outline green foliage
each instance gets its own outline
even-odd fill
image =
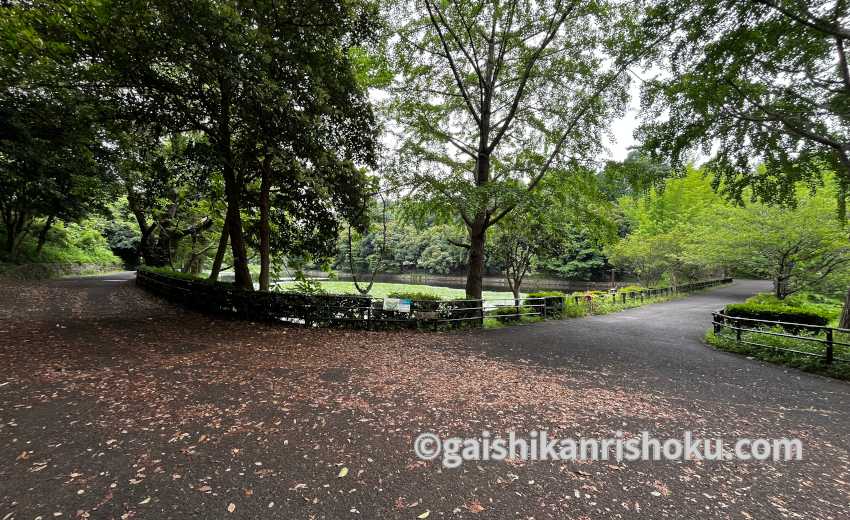
[[[626,285],[618,288],[618,293],[629,293],[640,292],[646,290],[646,288],[640,285]]]
[[[631,5],[605,1],[564,4],[558,1],[446,2],[427,0],[423,11],[422,2],[402,1],[389,10],[399,26],[391,51],[397,73],[388,112],[399,126],[398,155],[405,168],[397,168],[389,175],[397,187],[415,186],[414,194],[434,215],[451,215],[465,224],[469,243],[467,292],[470,298],[480,298],[487,231],[523,204],[546,176],[557,171],[574,173],[584,161],[601,151],[606,123],[623,112],[627,98],[626,54],[631,50],[635,14]]]
[[[638,151],[631,151],[623,162],[611,161],[607,162],[599,176],[601,188],[609,200],[615,201],[625,196],[638,197],[664,187],[665,180],[673,174],[670,168],[662,162],[656,161]]]
[[[777,296],[785,297],[801,290],[816,290],[845,274],[850,266],[850,248],[846,226],[835,217],[836,210],[835,183],[829,177],[822,188],[814,193],[804,185],[797,185],[795,206],[770,206],[756,201],[737,206],[714,192],[710,181],[700,170],[690,169],[685,177],[666,180],[663,191],[654,191],[643,197],[624,197],[618,202],[632,232],[609,249],[610,261],[619,267],[636,273],[644,285],[656,286],[663,281],[676,286],[685,281],[710,277],[719,271],[736,269],[774,281]]]
[[[412,291],[395,291],[386,295],[389,298],[408,299],[414,301],[439,301],[443,299],[440,296],[432,293]]]
[[[541,320],[543,318],[532,314],[539,312],[536,308],[525,306],[501,306],[486,311],[486,316],[495,320],[502,324],[508,324],[522,322],[532,322]]]
[[[303,294],[314,295],[323,295],[328,293],[322,286],[321,282],[305,276],[302,271],[298,270],[295,275],[295,281],[291,286],[287,287],[287,291]]]
[[[793,203],[800,180],[815,183],[825,169],[837,171],[845,187],[848,180],[848,148],[850,101],[846,48],[849,44],[846,2],[812,2],[744,0],[731,2],[707,0],[658,0],[651,2],[647,24],[648,38],[660,37],[658,53],[665,69],[675,72],[647,82],[644,89],[645,122],[639,133],[645,148],[670,161],[679,170],[694,151],[709,156],[703,168],[714,176],[723,191],[740,201],[755,198],[774,203]],[[766,167],[754,175],[757,164]]]
[[[758,203],[750,203],[742,207],[720,206],[706,216],[706,221],[695,234],[711,236],[711,240],[703,241],[692,253],[713,261],[732,263],[760,276],[774,280],[776,295],[783,298],[803,290],[817,290],[832,277],[846,271],[850,265],[850,245],[847,226],[836,218],[836,186],[833,178],[827,176],[827,183],[814,193],[805,185],[797,185],[795,195],[797,202],[793,207],[770,206]]]
[[[792,295],[780,300],[774,294],[762,293],[753,296],[747,299],[746,303],[774,306],[783,306],[789,308],[797,309],[818,314],[826,318],[830,321],[837,319],[840,314],[842,306],[842,301],[814,293],[803,292]]]
[[[168,267],[146,266],[140,266],[138,270],[149,272],[181,280],[195,281],[202,282],[206,282],[206,279],[200,277],[190,273],[181,272]]]
[[[724,313],[730,316],[753,319],[823,326],[827,325],[829,321],[829,317],[822,315],[818,310],[788,306],[778,303],[744,303],[740,304],[730,304],[725,307]]]
[[[612,240],[615,232],[615,224],[611,218],[612,208],[601,192],[596,176],[588,170],[578,169],[568,172],[554,171],[510,213],[495,226],[489,240],[488,249],[490,265],[496,265],[502,272],[510,287],[519,290],[526,276],[535,270],[539,261],[544,258],[556,259],[553,264],[576,261],[575,246],[566,230],[573,230],[573,236],[595,237],[597,244]]]
[[[27,236],[20,242],[18,251],[13,259],[0,253],[0,259],[16,263],[31,263],[93,265],[113,268],[121,265],[121,260],[113,254],[107,241],[102,234],[102,222],[96,219],[86,219],[79,224],[73,223],[67,224],[61,221],[56,222],[51,228],[41,252],[37,252],[37,237]],[[0,230],[0,238],[4,232]]]
[[[387,222],[386,243],[384,243],[383,214],[373,207],[370,217],[371,225],[365,233],[352,232],[352,253],[355,272],[371,271],[380,265],[380,272],[400,273],[410,271],[438,274],[462,273],[466,259],[466,250],[451,243],[450,241],[460,241],[463,231],[455,226],[447,224],[435,224],[433,219],[421,221],[413,218],[398,205],[390,205],[387,210],[386,217]],[[334,268],[347,271],[351,270],[351,264],[349,260],[348,237],[346,232],[341,232],[337,241],[337,252],[334,262]],[[383,245],[383,257],[380,253]]]
[[[368,295],[377,298],[389,297],[394,293],[425,293],[439,296],[441,300],[456,300],[465,298],[464,290],[445,287],[408,283],[385,283],[375,282]],[[321,281],[321,286],[330,294],[357,294],[352,281]],[[513,295],[509,292],[485,291],[483,296],[488,299],[512,299]],[[287,290],[293,286],[294,282],[285,282],[277,285],[282,290]]]
[[[561,297],[566,297],[565,293],[558,291],[539,291],[526,294],[527,298],[540,298]]]
[[[708,277],[719,267],[714,259],[707,261],[697,254],[693,254],[694,245],[711,240],[710,232],[713,221],[708,219],[709,213],[719,206],[726,205],[725,201],[713,191],[709,181],[699,171],[691,169],[686,177],[666,180],[663,190],[652,190],[645,196],[620,198],[619,205],[632,232],[608,249],[609,261],[622,269],[633,272],[638,276],[642,284],[657,287],[666,276],[673,284]]]

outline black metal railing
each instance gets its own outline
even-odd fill
[[[613,292],[603,298],[598,297],[594,298],[589,294],[585,296],[579,295],[572,296],[574,304],[579,305],[583,301],[588,304],[595,300],[597,303],[601,300],[615,304],[619,303],[625,304],[631,301],[639,300],[642,303],[645,299],[674,296],[679,293],[684,293],[696,291],[714,287],[734,282],[732,278],[717,279],[690,283],[680,285],[660,288],[650,288],[637,291],[625,291]]]
[[[850,347],[850,343],[837,339],[845,336],[850,337],[850,329],[779,321],[754,319],[727,315],[724,310],[712,313],[712,323],[715,334],[720,335],[726,330],[732,331],[736,342],[742,344],[805,356],[822,358],[827,365],[836,362],[850,362],[850,358],[835,356],[835,347]],[[781,346],[762,343],[752,340],[754,336],[778,337],[822,346],[823,350],[819,353]],[[807,330],[810,334],[799,334]]]
[[[508,323],[530,318],[557,319],[563,317],[568,301],[566,296],[527,297],[502,299],[418,300],[406,301],[404,311],[387,309],[384,299],[358,295],[335,295],[256,291],[246,291],[227,284],[171,276],[141,268],[137,273],[136,282],[139,287],[170,301],[205,312],[251,320],[282,322],[304,326],[325,326],[370,329],[401,328],[434,330],[482,326],[487,318]],[[730,282],[731,278],[686,284],[674,289],[649,289],[635,293],[624,293],[621,300],[625,304],[629,298],[659,296],[702,289]],[[589,312],[593,312],[593,302],[588,300]],[[617,295],[613,294],[615,304]]]

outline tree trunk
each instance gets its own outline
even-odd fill
[[[234,264],[234,268],[235,278],[234,283],[237,287],[249,290],[253,290],[253,284],[250,272],[248,268],[247,250],[242,231],[242,224],[240,210],[240,204],[239,187],[235,186],[236,182],[232,170],[229,176],[225,175],[225,189],[227,193],[227,203],[228,203],[226,220],[228,225],[228,230]],[[229,181],[226,179],[230,177]]]
[[[227,203],[227,220],[234,265],[235,278],[234,285],[245,290],[253,290],[253,284],[248,266],[247,249],[243,235],[241,215],[241,184],[242,176],[235,173],[230,122],[232,87],[229,77],[221,77],[219,81],[221,92],[221,101],[218,125],[217,145],[222,163],[222,170],[225,186],[225,192]]]
[[[18,250],[26,235],[28,234],[30,225],[29,218],[25,212],[19,212],[15,218],[12,225],[7,226],[7,250],[13,260],[17,257]]]
[[[15,232],[13,225],[6,224],[6,233],[5,250],[10,256],[13,254],[16,242],[15,237],[16,237]]]
[[[261,182],[259,202],[260,215],[259,232],[259,245],[260,261],[261,265],[259,279],[259,289],[262,291],[268,291],[270,287],[270,234],[269,211],[270,173],[270,157],[267,153],[263,160],[261,171]]]
[[[42,250],[47,238],[47,235],[55,219],[54,215],[50,215],[41,229],[39,233],[36,251],[36,256],[40,256]]]
[[[211,270],[208,280],[213,281],[217,281],[219,276],[228,243],[229,231],[229,227],[226,215],[225,216],[218,246]]]
[[[483,290],[483,278],[485,254],[486,229],[484,225],[484,218],[481,214],[469,228],[470,241],[470,245],[468,257],[468,269],[465,291],[467,299],[481,299]]]

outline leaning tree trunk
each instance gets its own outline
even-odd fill
[[[211,270],[208,280],[213,281],[217,281],[219,276],[228,244],[229,232],[229,227],[226,216],[225,218],[221,232],[218,246],[211,269]]]
[[[217,134],[218,149],[222,163],[222,170],[227,207],[227,219],[235,276],[234,285],[242,289],[253,290],[253,284],[248,265],[247,247],[244,239],[241,215],[241,190],[242,176],[235,173],[232,145],[232,133],[230,125],[232,96],[232,85],[229,77],[224,76],[219,79],[221,91],[221,99],[219,119],[219,126]]]
[[[231,182],[226,182],[227,199],[228,205],[226,218],[228,225],[228,230],[233,258],[235,277],[234,283],[237,287],[249,290],[253,290],[253,284],[248,266],[247,254],[247,250],[242,231],[242,224],[240,210],[240,202],[239,198],[238,187],[232,185],[236,182],[231,178]]]
[[[55,215],[50,215],[41,229],[39,233],[36,251],[36,256],[40,256],[42,250],[47,238],[47,235],[52,225],[55,218]]]

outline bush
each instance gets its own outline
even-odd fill
[[[541,301],[529,300],[535,298],[544,298],[544,302],[547,317],[556,318],[562,318],[564,313],[564,308],[567,303],[567,295],[558,291],[541,291],[539,292],[529,293],[526,300],[524,301],[524,305],[540,305]],[[540,307],[535,307],[535,310],[540,310]]]
[[[745,303],[784,307],[818,314],[830,320],[838,319],[844,302],[839,300],[812,293],[801,292],[787,297],[783,300],[779,300],[775,295],[767,293],[761,293],[747,299]]]
[[[389,293],[387,297],[392,298],[404,299],[408,299],[414,301],[439,301],[442,299],[435,294],[422,292],[404,292],[399,291],[395,292]]]
[[[140,271],[145,271],[180,280],[204,283],[212,285],[219,285],[230,288],[234,288],[232,282],[216,281],[214,282],[190,273],[184,273],[168,267],[139,266],[137,270]]]
[[[621,293],[625,293],[640,292],[646,290],[646,288],[642,286],[638,285],[629,285],[622,287],[618,288],[618,292]]]
[[[725,314],[729,316],[761,320],[776,321],[809,325],[826,326],[830,319],[818,312],[812,310],[792,307],[787,305],[763,303],[744,303],[742,304],[728,304],[725,309]]]
[[[528,293],[526,298],[537,298],[558,297],[566,297],[565,293],[558,291],[540,291],[538,292]]]

